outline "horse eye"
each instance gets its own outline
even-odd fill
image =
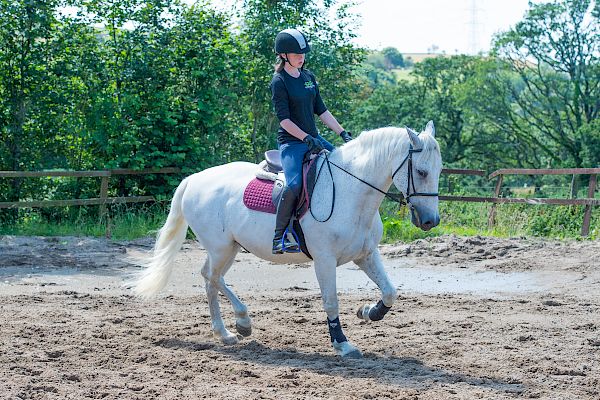
[[[420,177],[425,178],[427,177],[428,173],[426,171],[420,170],[418,168],[417,172]]]

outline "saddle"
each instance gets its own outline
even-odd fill
[[[265,159],[260,163],[256,173],[256,177],[249,182],[245,189],[243,199],[244,205],[248,208],[257,211],[275,214],[277,210],[277,205],[282,194],[285,184],[285,179],[281,162],[281,156],[279,150],[269,150],[265,152]],[[304,236],[299,221],[306,213],[310,207],[310,199],[314,190],[316,170],[316,157],[309,159],[305,158],[303,165],[303,180],[302,191],[300,195],[296,209],[290,223],[291,224],[290,231],[299,244],[302,251],[310,258],[312,258],[304,242]]]

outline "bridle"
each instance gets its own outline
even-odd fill
[[[418,212],[414,206],[410,201],[410,197],[438,197],[439,193],[437,192],[417,192],[414,185],[414,178],[412,158],[412,154],[416,152],[422,152],[423,149],[413,149],[412,143],[410,144],[408,154],[401,164],[394,172],[392,175],[392,181],[396,174],[408,160],[408,168],[407,187],[406,194],[407,192],[406,200],[404,204],[407,204],[410,210],[412,215],[417,221],[418,225],[421,225],[420,217]],[[385,195],[387,195],[389,199],[389,193]],[[412,194],[411,191],[411,186],[412,188]],[[398,203],[403,204],[402,202]]]
[[[410,207],[410,197],[438,197],[440,193],[436,192],[417,192],[414,185],[414,178],[413,169],[412,154],[415,153],[422,152],[424,149],[413,149],[412,143],[410,144],[408,154],[398,168],[394,172],[392,175],[392,180],[405,163],[408,161],[408,178],[407,187],[406,194],[407,192],[406,200],[403,204],[408,204]],[[389,192],[384,194],[389,197]],[[412,194],[411,191],[411,186],[412,188]]]
[[[404,165],[408,162],[408,180],[407,184],[406,197],[401,193],[392,193],[383,191],[375,186],[351,173],[342,167],[329,160],[328,156],[328,152],[323,152],[326,161],[320,167],[314,182],[318,181],[323,165],[327,164],[330,175],[332,179],[333,193],[331,212],[327,218],[322,221],[318,220],[310,210],[311,214],[316,221],[323,222],[328,221],[333,213],[335,198],[335,182],[333,182],[333,178],[331,170],[332,165],[361,182],[382,194],[389,199],[402,205],[407,205],[415,217],[420,222],[419,216],[410,200],[413,197],[438,197],[440,192],[417,192],[414,185],[413,162],[412,157],[413,153],[423,152],[423,148],[416,149],[410,144],[407,156],[392,174],[392,180]]]

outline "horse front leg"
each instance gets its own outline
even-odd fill
[[[337,264],[335,260],[315,260],[315,271],[320,288],[322,297],[323,306],[327,316],[327,321],[331,342],[335,353],[341,357],[350,358],[358,358],[362,357],[361,351],[349,342],[343,332],[339,317],[339,311],[336,287],[336,270]]]
[[[366,273],[367,276],[380,288],[382,295],[382,299],[376,304],[363,305],[357,312],[358,318],[368,321],[376,321],[381,320],[390,309],[397,298],[397,292],[389,279],[385,269],[378,250],[374,248],[374,251],[365,257],[354,261],[357,266]]]

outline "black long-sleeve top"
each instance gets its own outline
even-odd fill
[[[321,97],[317,83],[314,74],[307,70],[301,70],[299,78],[294,78],[283,69],[280,73],[275,73],[271,82],[270,86],[272,94],[272,101],[277,117],[280,122],[286,119],[289,119],[305,132],[315,137],[319,134],[314,119],[314,114],[320,115],[324,113],[327,109]],[[280,126],[278,132],[277,140],[279,144],[300,140],[287,132]]]

